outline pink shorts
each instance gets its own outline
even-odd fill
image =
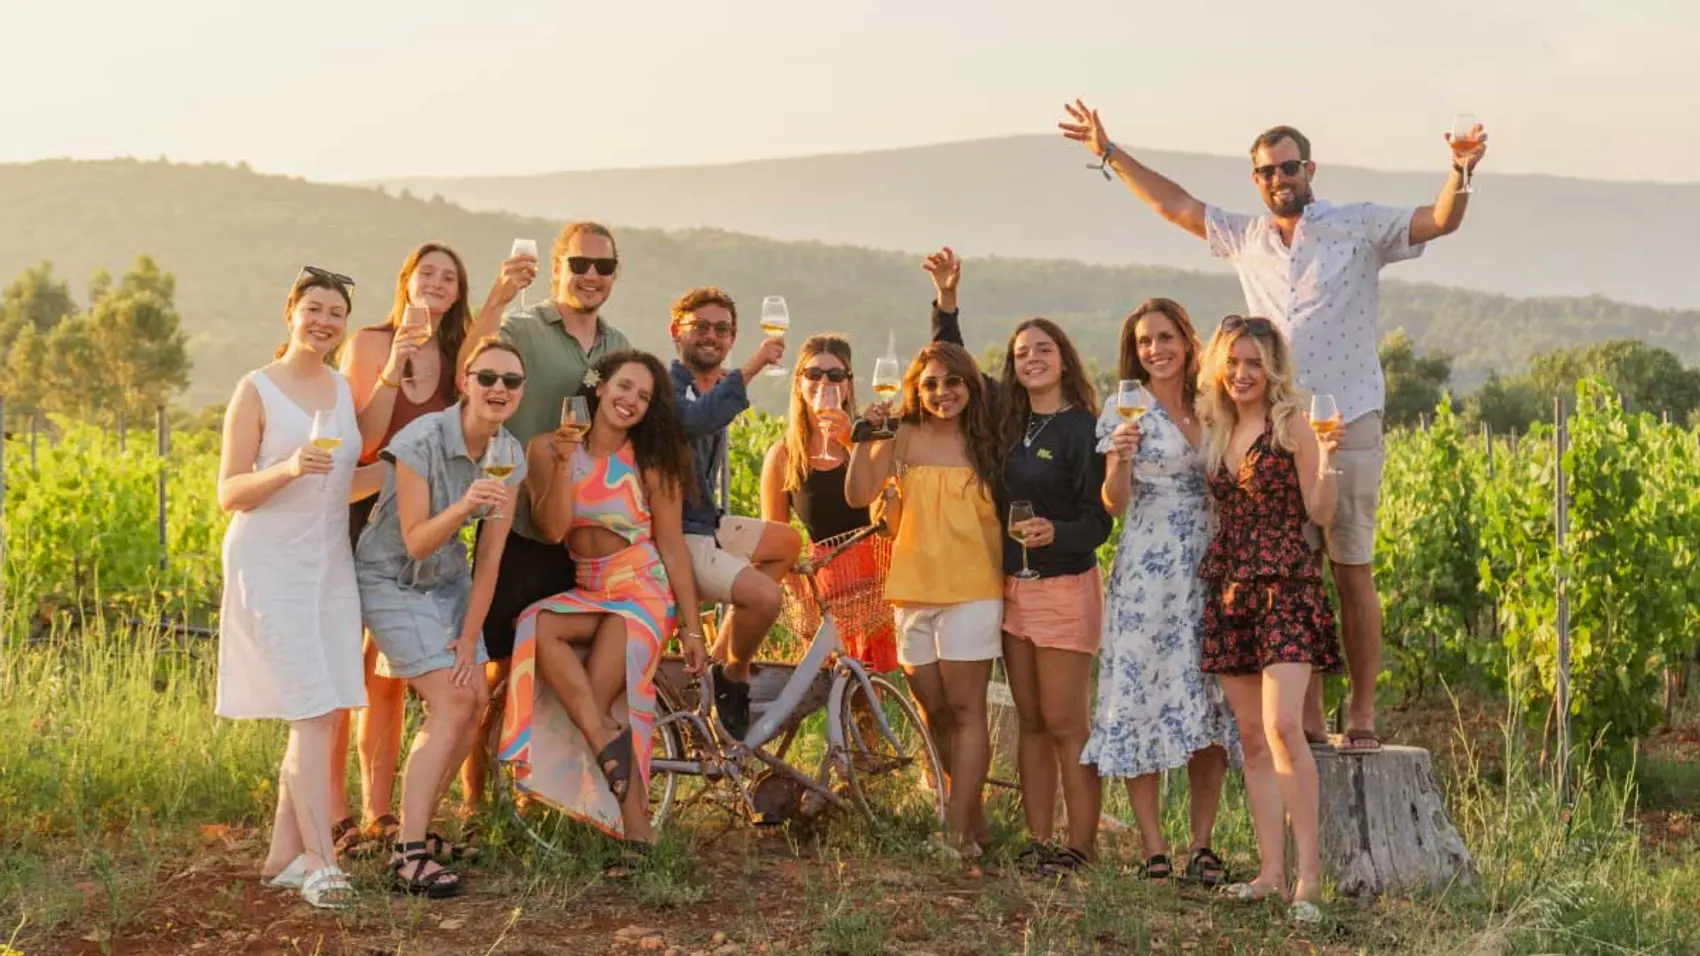
[[[1010,576],[1006,577],[1003,626],[1005,632],[1029,641],[1037,647],[1095,654],[1100,646],[1103,609],[1103,594],[1100,571],[1096,567],[1076,575],[1025,580]]]

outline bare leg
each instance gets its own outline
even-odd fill
[[[288,801],[302,851],[307,855],[307,873],[335,864],[336,857],[331,837],[330,749],[338,712],[334,711],[322,716],[290,722],[290,742],[286,755],[280,788],[288,787]],[[274,849],[280,843],[279,839],[274,833]],[[278,826],[287,826],[288,822],[280,820]]]
[[[583,735],[593,754],[601,751],[619,730],[605,711],[597,707],[594,689],[586,668],[570,645],[592,640],[604,615],[583,613],[561,614],[545,611],[538,616],[536,638],[537,671]]]
[[[1210,848],[1228,762],[1228,752],[1221,746],[1213,745],[1193,754],[1188,764],[1191,850]]]
[[[350,817],[347,795],[348,748],[350,736],[350,725],[354,717],[349,710],[337,711],[337,716],[332,732],[330,770],[331,775],[330,804],[330,813],[334,822],[342,821]]]
[[[426,720],[415,736],[403,776],[401,794],[402,805],[400,843],[424,841],[441,798],[443,782],[463,759],[468,725],[476,721],[477,692],[472,686],[454,686],[447,668],[412,679],[409,683],[425,702]],[[427,878],[439,868],[433,862],[417,873],[420,878]],[[410,866],[403,875],[415,877],[415,870]]]
[[[728,679],[738,683],[748,682],[750,675],[750,665],[781,611],[783,592],[778,582],[753,566],[742,570],[734,581],[731,593],[733,607],[729,614],[723,631],[724,671]]]
[[[360,715],[358,742],[362,782],[363,819],[368,823],[393,812],[394,793],[403,731],[406,697],[406,682],[376,675],[375,670],[378,653],[376,646],[368,639],[365,653],[367,708]]]
[[[1259,873],[1252,883],[1257,892],[1285,892],[1285,846],[1284,807],[1263,722],[1262,675],[1222,675],[1221,680],[1239,728],[1244,762],[1244,782],[1259,848]]]
[[[486,663],[484,676],[487,693],[476,725],[473,729],[467,757],[460,770],[462,789],[462,816],[469,818],[476,814],[484,799],[486,785],[489,781],[493,756],[488,746],[495,728],[501,721],[501,710],[490,706],[489,701],[506,681],[511,663],[511,657]]]
[[[1095,767],[1081,764],[1080,757],[1090,733],[1090,683],[1092,655],[1060,649],[1036,648],[1035,653],[1043,721],[1054,756],[1053,768],[1060,774],[1064,800],[1068,816],[1069,846],[1091,858],[1095,857],[1096,838],[1101,810],[1102,786]]]
[[[1147,859],[1153,856],[1167,854],[1168,850],[1162,829],[1160,806],[1160,794],[1161,774],[1154,773],[1128,778],[1125,784],[1130,804],[1140,831],[1143,851]]]
[[[1265,668],[1262,678],[1262,701],[1264,724],[1272,759],[1275,777],[1292,828],[1295,848],[1297,877],[1294,889],[1294,899],[1319,901],[1321,892],[1321,872],[1318,817],[1319,811],[1318,777],[1314,759],[1303,736],[1300,712],[1311,669],[1310,664],[1282,663]]]
[[[903,666],[909,690],[917,705],[922,721],[934,743],[946,779],[934,782],[948,802],[950,791],[950,779],[953,767],[951,743],[955,727],[954,719],[947,702],[939,665],[935,663],[915,667],[907,665]]]
[[[1021,798],[1026,825],[1032,839],[1047,843],[1053,836],[1058,755],[1043,715],[1037,651],[1032,642],[1005,632],[1003,639],[1005,669],[1018,720],[1017,765]]]
[[[298,856],[305,850],[295,812],[294,803],[291,794],[292,785],[290,769],[295,763],[295,735],[292,731],[289,735],[285,753],[279,767],[278,801],[272,836],[267,858],[260,869],[262,877],[268,880],[279,874]]]
[[[950,775],[951,784],[947,809],[947,822],[953,834],[964,842],[977,842],[975,829],[983,809],[983,789],[990,765],[990,745],[986,695],[992,668],[992,660],[979,661],[939,661],[938,666],[944,689],[944,694],[953,722]]]
[[[1346,724],[1348,730],[1375,730],[1375,687],[1380,668],[1382,636],[1382,614],[1371,565],[1348,565],[1334,564],[1332,568],[1335,584],[1340,596],[1343,640],[1350,678],[1350,696]]]

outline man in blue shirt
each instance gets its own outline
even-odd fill
[[[801,548],[801,537],[788,525],[720,513],[716,505],[715,480],[727,455],[727,428],[749,406],[746,381],[783,359],[784,338],[766,338],[741,368],[727,370],[722,366],[737,338],[736,302],[721,289],[711,286],[688,290],[671,306],[671,333],[678,355],[670,370],[685,434],[692,445],[698,486],[684,503],[683,527],[699,594],[704,601],[733,606],[714,654],[726,662],[712,669],[718,718],[729,734],[741,741],[748,729],[750,662],[781,611],[781,579],[793,567]],[[693,610],[680,608],[681,616]]]

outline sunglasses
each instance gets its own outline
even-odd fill
[[[518,373],[500,373],[487,369],[480,369],[469,373],[481,387],[488,388],[493,387],[499,382],[510,391],[517,390],[525,383],[525,375]]]
[[[735,333],[736,327],[734,323],[726,321],[712,322],[702,318],[679,322],[680,329],[699,335],[712,333],[718,337],[726,337]]]
[[[930,378],[922,379],[919,383],[920,391],[931,393],[938,391],[941,387],[953,389],[963,387],[966,380],[960,375],[947,375],[944,379]]]
[[[580,276],[585,275],[594,267],[599,275],[605,277],[612,276],[616,271],[618,259],[613,257],[594,257],[572,256],[567,258],[567,263],[571,274]]]
[[[1283,175],[1289,177],[1297,176],[1304,168],[1305,162],[1300,160],[1290,160],[1279,163],[1255,167],[1253,171],[1255,176],[1261,180],[1267,181],[1273,179],[1277,169]]]
[[[824,378],[831,383],[840,384],[851,378],[850,373],[841,368],[825,369],[814,367],[807,367],[801,370],[801,375],[811,382],[817,382]]]
[[[1238,315],[1229,315],[1222,320],[1220,327],[1224,333],[1232,333],[1243,330],[1253,335],[1264,336],[1272,335],[1275,330],[1273,323],[1268,318],[1256,317],[1246,317]]]
[[[348,276],[311,265],[305,265],[297,275],[296,282],[300,283],[302,276],[310,276],[324,280],[346,287],[351,287],[355,285],[355,280]]]

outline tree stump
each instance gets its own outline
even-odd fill
[[[1319,775],[1321,854],[1324,872],[1334,877],[1338,896],[1364,898],[1382,895],[1441,890],[1455,883],[1473,884],[1479,876],[1469,852],[1450,820],[1426,749],[1386,745],[1379,754],[1358,756],[1328,751],[1314,751]]]

